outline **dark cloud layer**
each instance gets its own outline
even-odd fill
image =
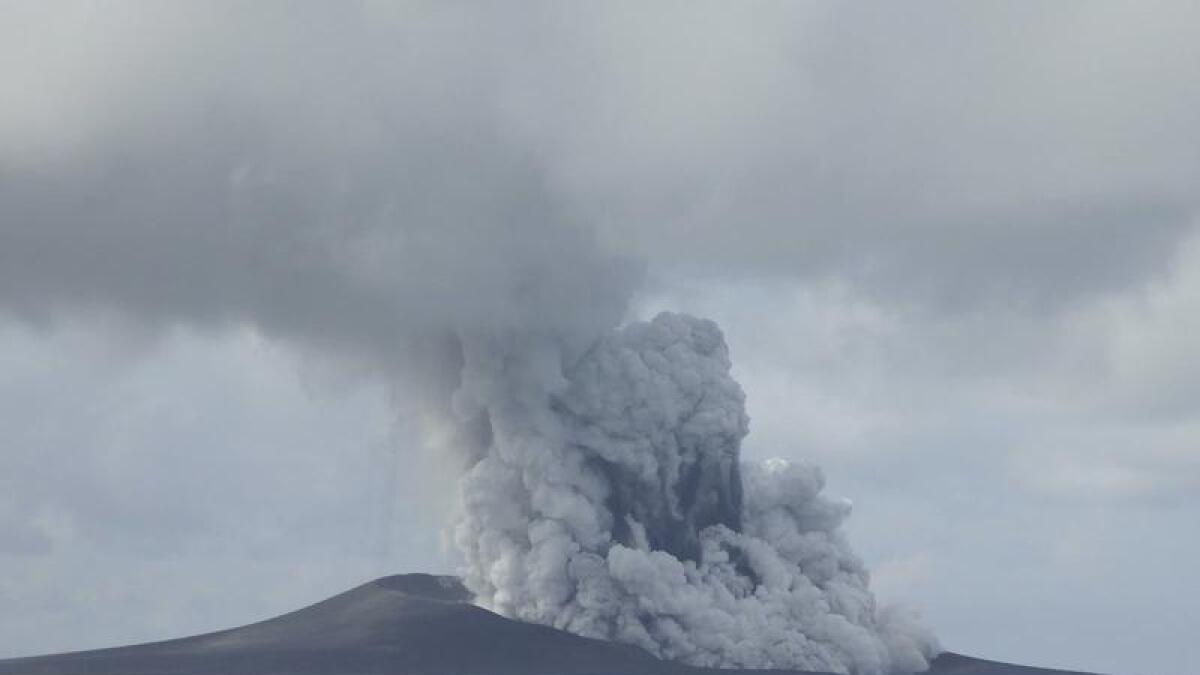
[[[507,13],[440,5],[364,3],[338,10],[318,4],[94,6],[78,2],[53,9],[15,8],[8,68],[16,71],[3,128],[5,289],[10,304],[38,305],[40,298],[130,299],[145,311],[220,315],[262,276],[281,275],[299,295],[333,293],[317,302],[289,302],[285,288],[269,288],[278,322],[334,324],[338,317],[300,317],[320,305],[379,322],[385,303],[440,302],[439,291],[474,295],[493,282],[492,255],[511,228],[544,228],[547,239],[584,223],[619,250],[687,273],[847,279],[873,292],[961,307],[982,299],[1056,305],[1153,278],[1191,221],[1200,162],[1184,147],[1200,88],[1187,70],[1189,10],[1170,6],[1134,9],[1101,4],[1038,10],[1028,6],[864,10],[806,5],[612,7],[575,10],[534,2]],[[443,268],[459,256],[420,245],[429,232],[440,244],[481,249],[452,281]],[[320,279],[364,264],[373,278]],[[402,278],[379,283],[382,266]],[[17,87],[39,71],[36,86]]]

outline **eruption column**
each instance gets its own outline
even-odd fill
[[[481,603],[504,614],[590,636],[636,644],[662,657],[705,666],[802,668],[868,675],[924,670],[937,647],[931,635],[903,615],[878,611],[864,568],[838,530],[850,506],[822,496],[823,476],[816,467],[785,462],[741,463],[740,443],[749,430],[743,391],[731,376],[728,350],[717,324],[678,314],[661,314],[649,323],[636,323],[606,335],[564,366],[566,352],[553,344],[492,339],[464,340],[464,378],[455,400],[457,412],[477,430],[478,458],[461,482],[462,512],[455,536],[466,557],[466,582]]]

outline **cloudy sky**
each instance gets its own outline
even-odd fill
[[[1190,3],[607,3],[257,3],[65,2],[0,6],[0,657],[166,638],[265,618],[385,573],[455,569],[440,532],[454,500],[452,471],[423,447],[421,403],[443,395],[435,338],[448,325],[537,321],[627,299],[626,320],[669,308],[711,317],[724,327],[752,417],[747,456],[807,458],[825,467],[831,491],[856,503],[849,530],[882,598],[918,607],[949,649],[997,659],[1111,672],[1180,675],[1199,664],[1200,583],[1200,396],[1200,202],[1200,10]]]

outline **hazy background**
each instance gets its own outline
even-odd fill
[[[358,276],[325,285],[307,256],[338,252],[349,222],[377,233],[411,216],[430,227],[462,227],[462,246],[484,239],[476,259],[505,258],[505,228],[536,219],[580,224],[613,249],[645,264],[633,317],[668,308],[710,316],[725,328],[752,419],[747,455],[808,458],[825,467],[832,492],[855,500],[850,537],[870,564],[880,596],[918,606],[949,649],[1004,660],[1123,673],[1182,675],[1199,664],[1200,584],[1200,345],[1190,334],[1200,327],[1200,11],[1190,3],[634,4],[305,3],[13,2],[0,6],[0,657],[180,636],[268,617],[384,573],[454,569],[439,533],[453,487],[406,469],[416,430],[384,375],[344,356],[403,337],[413,327],[391,309],[487,286],[489,270],[440,270],[435,261],[382,257],[362,278],[418,293],[395,303]],[[355,344],[339,326],[372,324],[370,344]]]

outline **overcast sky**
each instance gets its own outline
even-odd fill
[[[445,386],[424,371],[437,351],[407,349],[466,316],[521,323],[523,307],[493,289],[520,286],[532,266],[539,308],[564,308],[591,286],[633,295],[626,319],[670,308],[710,317],[724,328],[752,418],[745,454],[811,459],[825,468],[831,491],[856,503],[848,529],[882,599],[916,606],[949,649],[1002,660],[1121,673],[1182,675],[1200,664],[1200,583],[1200,341],[1200,67],[1200,8],[1192,3],[537,3],[65,2],[0,6],[0,658],[178,636],[266,618],[386,573],[455,569],[441,536],[454,486],[435,460],[422,461],[413,390]]]

